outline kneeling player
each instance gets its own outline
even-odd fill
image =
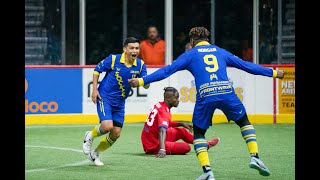
[[[174,87],[168,87],[164,89],[164,101],[155,104],[150,113],[144,125],[141,136],[142,145],[146,154],[155,154],[155,156],[160,158],[164,157],[168,154],[184,154],[188,153],[191,149],[189,144],[193,144],[193,135],[185,129],[192,130],[193,126],[189,124],[178,122],[171,122],[171,116],[170,109],[173,107],[177,107],[179,103],[179,92]],[[207,142],[208,144],[208,149],[215,145],[219,142],[219,138],[213,138]],[[181,139],[185,142],[175,142]],[[185,127],[180,129],[179,126]]]

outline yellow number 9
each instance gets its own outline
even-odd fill
[[[209,72],[212,73],[212,72],[216,72],[219,68],[216,56],[213,55],[213,54],[210,54],[206,55],[203,57],[204,61],[207,65],[213,65],[213,68],[209,67],[204,68]]]

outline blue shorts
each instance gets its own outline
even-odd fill
[[[227,98],[223,101],[218,101],[203,103],[196,103],[194,109],[192,120],[193,124],[202,129],[208,129],[211,125],[212,127],[212,119],[215,109],[219,109],[223,111],[223,112],[226,116],[229,122],[230,121],[236,121],[240,119],[246,112],[244,105],[236,95],[232,96],[229,97],[231,98]]]
[[[112,103],[106,100],[101,100],[97,99],[97,112],[100,120],[99,122],[106,120],[112,120],[118,122],[122,124],[124,123],[124,119],[125,107],[124,105],[119,106],[115,106],[111,104]]]

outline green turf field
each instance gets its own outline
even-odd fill
[[[101,160],[105,165],[101,167],[94,166],[86,157],[82,152],[83,136],[87,130],[91,130],[94,125],[34,125],[26,126],[25,146],[25,176],[27,180],[40,179],[45,179],[56,180],[67,179],[100,180],[104,179],[113,180],[153,180],[157,179],[170,180],[193,180],[200,175],[202,171],[192,146],[192,150],[186,155],[168,155],[166,158],[160,159],[155,158],[151,155],[144,155],[140,139],[140,135],[143,123],[133,123],[131,124],[125,124],[120,138],[111,148],[101,154]],[[251,180],[266,179],[271,180],[295,180],[295,125],[290,125],[278,124],[262,125],[258,124],[254,125],[257,137],[260,158],[271,171],[271,175],[267,177],[259,175],[258,171],[248,167],[250,159],[247,148],[237,125],[233,124],[216,124],[207,131],[206,137],[210,138],[214,136],[220,137],[220,143],[208,151],[212,168],[216,179],[219,180],[232,180],[236,179]],[[93,149],[97,146],[100,140],[100,137],[94,140]]]

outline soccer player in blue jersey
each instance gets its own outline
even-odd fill
[[[125,101],[127,98],[131,89],[128,79],[147,75],[146,64],[145,66],[144,61],[138,58],[140,48],[140,44],[139,40],[133,37],[130,37],[125,40],[123,47],[123,54],[111,54],[96,65],[93,74],[93,85],[92,100],[96,105],[99,118],[99,125],[94,127],[91,131],[86,131],[83,144],[83,152],[95,165],[99,166],[104,165],[99,158],[99,154],[112,146],[119,137],[124,123],[125,105]],[[101,139],[100,143],[95,150],[91,150],[93,139],[103,135],[107,135]],[[106,73],[98,88],[98,82],[99,76],[102,71]],[[146,85],[145,88],[149,88],[149,85]]]
[[[241,133],[245,141],[251,156],[249,166],[251,168],[257,169],[262,176],[270,176],[270,170],[263,164],[258,155],[258,147],[256,139],[255,131],[247,116],[245,107],[235,93],[227,75],[227,66],[234,67],[245,71],[251,74],[277,78],[283,78],[285,73],[281,70],[273,70],[254,63],[248,62],[241,59],[226,50],[215,45],[211,45],[208,38],[210,33],[205,27],[194,27],[189,31],[190,42],[193,48],[185,52],[181,55],[170,65],[163,67],[151,74],[141,78],[134,78],[129,80],[132,87],[140,86],[161,80],[168,77],[174,73],[181,70],[188,70],[194,76],[197,90],[196,99],[192,120],[194,132],[194,140],[193,142],[197,157],[203,169],[203,174],[196,179],[201,180],[207,179],[214,180],[214,175],[211,169],[207,148],[207,142],[205,138],[205,134],[207,130],[212,124],[212,119],[215,109],[219,109],[223,111],[229,121],[234,121],[240,127]]]

